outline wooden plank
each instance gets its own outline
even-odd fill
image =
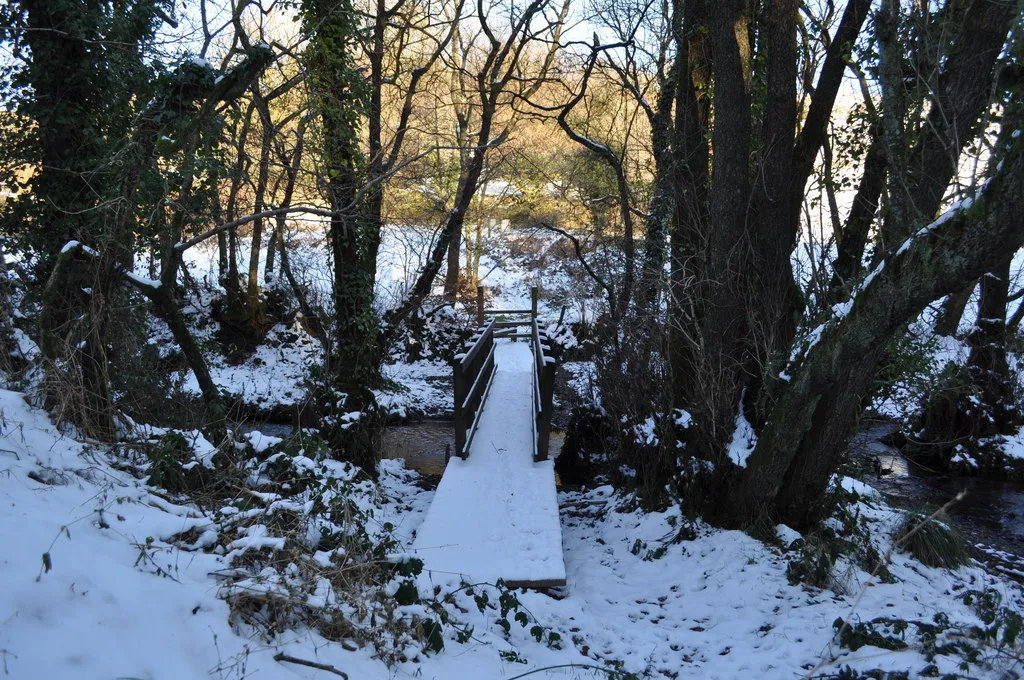
[[[568,582],[564,579],[549,579],[545,580],[530,580],[506,581],[506,586],[510,589],[522,588],[531,589],[539,589],[558,588],[565,587]]]
[[[493,320],[484,327],[482,332],[472,347],[462,356],[461,363],[464,367],[475,359],[477,355],[481,353],[483,344],[485,344],[487,336],[493,332]]]
[[[486,310],[482,313],[489,316],[500,315],[515,315],[517,314],[532,315],[533,311],[529,309],[521,310],[501,310],[494,309],[490,310]]]

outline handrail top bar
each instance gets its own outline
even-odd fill
[[[484,310],[483,315],[522,314],[527,314],[532,316],[535,312],[531,309],[515,309],[511,310],[494,309]]]
[[[472,346],[464,355],[462,359],[457,362],[462,367],[474,360],[479,352],[484,342],[494,330],[494,321],[492,318],[485,326]]]

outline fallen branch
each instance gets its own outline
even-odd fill
[[[348,680],[348,674],[330,665],[301,659],[279,652],[273,658],[275,661],[293,663],[291,664],[301,665],[329,672],[337,675]]]

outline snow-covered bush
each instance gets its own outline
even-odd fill
[[[416,319],[407,324],[403,346],[395,357],[411,362],[422,359],[439,360],[450,363],[474,331],[475,323],[471,317],[458,314],[451,306],[444,306],[434,310],[422,319]]]

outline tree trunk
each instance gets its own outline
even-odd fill
[[[290,265],[287,245],[284,241],[285,230],[279,225],[278,230],[280,234],[281,269],[295,296],[304,319],[304,329],[320,342],[328,356],[331,354],[331,340],[318,310],[314,310],[308,301],[306,292],[295,277]]]
[[[767,70],[767,90],[759,145],[761,167],[754,183],[752,201],[754,210],[747,228],[752,238],[754,268],[749,296],[751,327],[746,371],[752,378],[746,402],[754,406],[754,420],[759,422],[768,407],[767,402],[789,353],[803,306],[801,292],[794,279],[790,259],[796,243],[797,208],[792,201],[795,164],[794,149],[797,120],[797,53],[796,46],[798,0],[772,0],[765,8],[765,59]]]
[[[699,350],[696,375],[690,386],[693,395],[688,401],[696,430],[693,445],[699,456],[719,462],[733,428],[738,399],[749,376],[745,374],[750,329],[748,313],[752,291],[746,278],[753,266],[750,235],[747,229],[747,211],[750,195],[748,169],[751,139],[750,96],[752,60],[745,1],[727,0],[711,5],[711,35],[713,93],[716,114],[712,134],[713,160],[709,200],[711,229],[706,235],[707,263],[699,295],[704,305],[699,333],[702,346]]]
[[[701,294],[706,268],[703,256],[703,241],[709,229],[709,219],[707,203],[709,156],[708,131],[710,112],[709,93],[711,54],[706,3],[677,0],[673,17],[673,32],[677,46],[675,81],[672,85],[675,100],[676,120],[673,137],[670,185],[675,188],[672,204],[670,243],[670,276],[668,316],[669,332],[669,357],[671,368],[674,406],[687,409],[700,388],[691,387],[698,378],[698,362],[702,349],[693,334],[701,319]]]
[[[956,27],[958,32],[948,52],[943,56],[941,69],[931,90],[933,98],[920,135],[905,164],[906,171],[892,163],[893,145],[900,140],[886,139],[890,157],[890,172],[900,180],[895,185],[906,192],[898,200],[906,202],[883,223],[882,243],[887,250],[897,249],[919,225],[931,221],[939,209],[943,195],[956,171],[961,152],[973,138],[980,117],[988,104],[993,83],[994,67],[1014,21],[1021,11],[1022,1],[992,2],[985,0],[971,0],[969,8]],[[901,67],[893,65],[891,77],[895,81],[889,89],[904,89],[904,77]],[[891,118],[887,107],[885,119]]]
[[[972,281],[968,286],[947,296],[941,307],[935,323],[935,334],[943,336],[956,337],[961,320],[972,295],[977,286],[977,281]]]
[[[965,341],[971,350],[966,365],[954,375],[948,376],[953,385],[942,384],[931,394],[922,414],[921,435],[913,442],[912,453],[928,458],[934,466],[941,468],[949,464],[953,452],[960,446],[973,455],[979,466],[988,467],[992,458],[975,446],[979,441],[1000,434],[1012,434],[1022,421],[1015,409],[1013,379],[1007,358],[1006,344],[1007,330],[1005,321],[1008,299],[1011,259],[1006,259],[980,279],[979,316]]]
[[[23,36],[31,55],[26,74],[34,94],[22,108],[38,127],[38,172],[32,180],[32,192],[36,200],[24,206],[36,214],[33,221],[46,227],[27,230],[26,238],[40,256],[34,266],[37,281],[46,282],[63,247],[70,240],[94,241],[99,236],[102,211],[95,208],[99,200],[92,176],[107,159],[101,160],[104,132],[99,128],[106,109],[105,93],[96,91],[103,83],[104,66],[98,63],[100,51],[90,47],[100,43],[101,10],[93,3],[24,0],[20,3],[26,14],[27,30]]]
[[[282,241],[279,234],[279,227],[276,223],[270,233],[267,244],[265,259],[264,283],[269,284],[274,282],[276,278],[275,273],[276,264],[275,259],[278,244]]]
[[[678,79],[688,74],[677,59],[669,69],[665,81],[661,83],[655,107],[648,117],[651,128],[652,151],[655,163],[655,174],[653,191],[645,224],[645,240],[638,301],[640,309],[650,312],[654,310],[665,276],[665,265],[673,204],[673,192],[672,181],[675,174],[672,168],[674,160],[672,150],[672,109],[675,98]]]
[[[262,244],[263,230],[263,219],[257,219],[252,222],[251,237],[244,316],[240,328],[254,343],[258,341],[265,329],[266,321],[260,295],[260,282],[258,274]],[[253,86],[253,99],[260,117],[261,129],[257,180],[253,210],[254,215],[264,211],[269,178],[270,157],[275,129],[267,102],[259,91],[259,84]]]
[[[223,281],[228,274],[228,245],[227,241],[228,237],[226,232],[221,232],[217,234],[218,254],[218,280]]]
[[[212,379],[205,357],[192,335],[171,288],[164,285],[153,286],[139,283],[128,276],[130,282],[135,283],[135,287],[154,303],[155,313],[167,323],[189,366],[196,378],[206,406],[203,418],[203,430],[212,443],[218,445],[227,437],[226,409],[219,389]]]
[[[462,233],[461,230],[457,233],[453,233],[449,245],[447,253],[447,268],[444,285],[444,300],[454,302],[456,299],[459,285],[460,271],[460,258],[462,242]],[[471,264],[467,259],[467,268]]]
[[[980,393],[981,401],[988,413],[992,430],[1002,434],[1010,434],[1020,422],[1020,417],[1015,411],[1013,377],[1009,366],[1006,343],[1007,337],[1006,319],[1012,259],[1006,259],[1000,265],[981,277],[980,288],[979,313],[974,328],[967,339],[970,350],[967,366],[968,372]]]
[[[483,226],[482,222],[478,221],[475,226],[475,234],[472,267],[469,278],[469,287],[474,290],[479,281],[480,262],[483,249]],[[488,219],[490,224],[490,217]]]
[[[1015,209],[1024,198],[1024,140],[1015,140],[1014,146],[998,166],[983,191],[969,207],[958,209],[943,221],[915,237],[909,248],[890,256],[868,286],[859,292],[847,314],[826,325],[819,338],[789,370],[792,380],[787,389],[781,392],[754,450],[727,496],[711,506],[722,524],[742,525],[766,513],[771,521],[781,521],[798,529],[806,529],[814,522],[831,475],[849,439],[867,382],[873,374],[880,355],[896,332],[923,310],[931,301],[964,287],[969,281],[998,266],[1006,256],[1024,244],[1024,231],[1016,228]]]
[[[46,379],[44,383],[44,403],[60,421],[70,422],[82,429],[85,435],[104,441],[115,440],[114,409],[107,371],[105,344],[107,326],[106,291],[95,288],[101,281],[100,267],[104,264],[97,253],[76,244],[62,249],[54,262],[43,292],[39,319],[40,345]]]

